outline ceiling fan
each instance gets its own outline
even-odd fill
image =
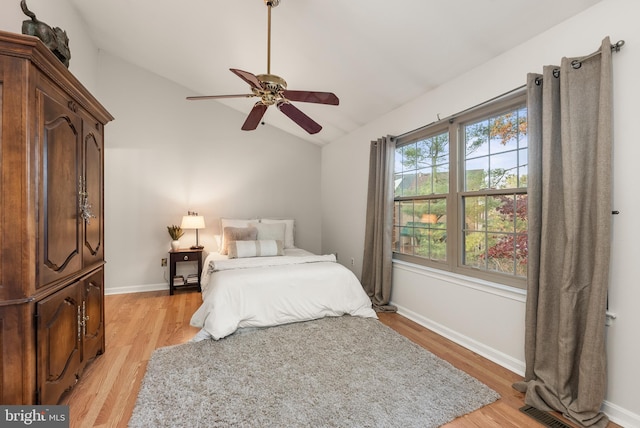
[[[306,91],[296,90],[288,90],[286,80],[270,72],[271,32],[271,9],[279,5],[280,0],[264,0],[268,10],[267,64],[267,73],[255,75],[246,71],[232,68],[229,70],[249,84],[252,94],[197,96],[186,97],[190,100],[216,99],[227,98],[240,98],[259,97],[260,101],[256,102],[242,126],[241,130],[255,130],[263,117],[268,107],[275,104],[278,109],[310,134],[314,134],[321,131],[322,127],[290,102],[294,101],[333,105],[339,105],[339,98],[331,92]]]

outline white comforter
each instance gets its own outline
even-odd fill
[[[336,262],[334,256],[317,256],[302,250],[287,250],[285,256],[252,258],[227,260],[215,254],[209,255],[203,267],[202,292],[203,303],[192,317],[190,325],[203,328],[194,340],[209,338],[219,339],[231,334],[239,328],[252,327],[265,327],[332,316],[350,315],[355,316],[377,318],[370,301],[358,280],[352,272]]]

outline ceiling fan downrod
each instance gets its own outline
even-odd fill
[[[280,0],[263,0],[268,8],[268,15],[267,48],[267,74],[270,74],[270,64],[271,42],[271,11],[272,7],[276,7],[280,4]]]

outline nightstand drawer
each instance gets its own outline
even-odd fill
[[[189,252],[190,253],[177,254],[173,255],[176,261],[197,261],[201,258],[199,253]]]

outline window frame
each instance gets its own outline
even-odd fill
[[[518,89],[506,95],[499,97],[477,106],[395,138],[396,150],[401,147],[449,131],[449,191],[446,195],[446,213],[447,219],[446,232],[448,237],[446,251],[447,261],[436,261],[414,255],[399,253],[392,248],[393,259],[451,272],[521,289],[526,289],[526,278],[510,274],[505,274],[464,265],[464,228],[461,222],[464,217],[464,197],[473,196],[511,194],[527,194],[527,187],[504,189],[489,189],[478,191],[465,191],[464,186],[465,163],[463,126],[483,119],[492,117],[527,106],[525,89]],[[394,193],[394,210],[397,202],[426,200],[440,198],[443,194],[395,197]]]

